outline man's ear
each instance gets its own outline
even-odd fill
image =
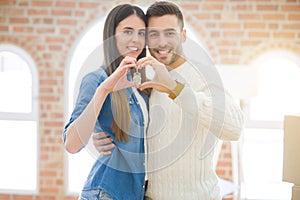
[[[182,41],[185,42],[186,40],[186,29],[183,29],[182,32]]]

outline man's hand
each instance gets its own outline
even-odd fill
[[[143,83],[138,87],[141,91],[142,90],[149,88],[152,88],[160,92],[162,92],[170,94],[173,91],[165,85],[163,84],[152,81],[148,81]]]
[[[111,155],[112,151],[115,146],[112,139],[109,135],[104,132],[97,132],[99,133],[94,133],[92,137],[93,139],[93,143],[95,147],[98,151],[100,154],[105,155]]]
[[[137,63],[138,68],[143,68],[147,66],[148,66],[152,67],[155,73],[154,76],[153,80],[144,82],[144,83],[140,85],[139,89],[143,90],[144,89],[148,88],[152,88],[161,92],[170,93],[175,88],[177,84],[175,80],[173,80],[168,71],[166,66],[162,63],[161,63],[153,57],[151,56],[146,56],[148,57],[141,58]]]

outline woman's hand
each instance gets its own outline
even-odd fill
[[[104,88],[105,89],[109,92],[116,91],[127,88],[133,86],[133,83],[127,80],[127,73],[130,68],[133,68],[137,66],[136,61],[136,59],[132,57],[126,56],[121,62],[119,66],[117,68],[102,84]]]

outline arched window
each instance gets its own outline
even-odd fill
[[[78,40],[76,47],[70,59],[68,66],[69,66],[68,73],[66,73],[67,87],[68,94],[67,101],[68,111],[66,120],[68,120],[71,115],[76,99],[81,81],[84,75],[91,71],[95,70],[101,66],[103,59],[101,56],[101,47],[103,38],[102,35],[104,23],[104,19],[100,19],[97,23],[93,24]],[[80,192],[91,168],[93,163],[95,162],[95,158],[86,147],[78,153],[71,155],[68,154],[67,159],[68,164],[67,167],[67,191],[72,194]],[[92,148],[94,146],[88,145]]]
[[[249,101],[245,106],[247,119],[246,124],[247,127],[244,134],[243,151],[243,168],[244,180],[242,188],[243,198],[252,199],[291,199],[291,184],[282,181],[283,151],[283,125],[284,115],[300,113],[300,96],[299,92],[300,82],[300,58],[290,52],[282,51],[273,51],[263,55],[254,61],[252,66],[257,68],[258,76],[258,94]]]
[[[37,192],[37,140],[38,98],[38,78],[35,64],[29,54],[22,49],[12,45],[4,44],[0,45],[0,92],[1,96],[0,101],[0,156],[1,160],[0,181],[0,189],[6,191],[11,191],[12,193],[25,192]]]

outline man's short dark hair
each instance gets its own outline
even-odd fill
[[[174,15],[178,18],[178,20],[181,30],[183,29],[184,25],[183,15],[181,11],[177,5],[171,2],[167,1],[157,1],[148,8],[147,11],[146,15],[148,20],[152,17],[160,17],[167,14]]]

